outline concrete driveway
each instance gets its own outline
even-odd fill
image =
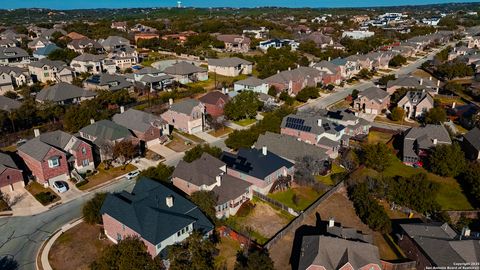
[[[163,145],[159,144],[154,144],[156,145],[149,146],[149,150],[150,150],[160,155],[166,159],[177,154],[178,153],[169,148]]]
[[[7,193],[11,200],[16,200],[16,202],[11,206],[13,215],[18,216],[24,216],[31,215],[48,209],[35,199],[34,196],[29,193],[26,189],[22,188],[18,188],[14,191],[7,192]]]
[[[81,196],[82,196],[83,192],[77,189],[77,188],[73,183],[67,182],[65,183],[68,185],[68,189],[67,191],[63,193],[59,193],[53,186],[51,188],[56,194],[60,196],[62,203],[64,203],[75,199]]]

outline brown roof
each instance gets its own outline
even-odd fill
[[[66,36],[73,40],[77,40],[82,39],[88,38],[87,37],[83,35],[76,32],[71,32],[66,35]]]
[[[226,102],[228,101],[229,97],[221,92],[219,91],[212,91],[199,98],[200,101],[205,104],[217,104],[218,100],[221,99],[222,99]]]

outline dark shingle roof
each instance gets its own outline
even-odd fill
[[[222,155],[221,160],[226,163],[228,167],[259,179],[263,179],[274,172],[283,167],[289,168],[293,167],[294,164],[287,160],[267,150],[267,155],[263,155],[262,150],[241,148],[236,155],[231,153],[225,152]]]
[[[4,110],[5,111],[10,112],[21,107],[21,103],[13,99],[8,98],[0,95],[0,110]]]
[[[16,47],[11,47],[7,48],[0,48],[0,59],[6,59],[22,57],[28,57],[29,55],[26,51],[20,48]]]
[[[68,100],[76,98],[86,97],[85,98],[97,96],[97,92],[85,90],[81,88],[71,84],[63,82],[57,84],[43,89],[37,94],[36,99],[40,101],[51,101],[56,102]]]
[[[133,109],[129,109],[123,113],[116,114],[112,117],[112,121],[129,129],[133,131],[137,131],[143,133],[147,131],[150,127],[154,126],[158,127],[167,123],[160,117],[152,114],[137,110]]]
[[[213,59],[208,59],[208,65],[211,66],[231,67],[233,67],[241,65],[249,65],[253,64],[249,61],[236,57],[233,57],[229,58]]]
[[[81,62],[101,62],[107,56],[103,55],[95,55],[87,53],[84,53],[74,58],[73,60]]]
[[[124,191],[120,193],[108,194],[104,202],[100,211],[103,214],[107,214],[136,232],[140,234],[142,238],[155,245],[168,238],[188,225],[193,223],[194,229],[206,233],[213,230],[214,226],[200,210],[197,206],[171,189],[162,184],[146,178],[140,178],[131,193]],[[173,207],[166,206],[166,199],[169,195],[173,197]]]
[[[185,75],[202,72],[206,72],[205,68],[198,67],[193,64],[182,61],[177,63],[176,63],[169,67],[165,68],[164,72],[167,74],[174,75]]]
[[[475,127],[464,135],[464,139],[468,141],[476,150],[480,150],[480,129],[477,127]]]
[[[221,175],[221,185],[216,187],[212,190],[217,196],[217,205],[221,205],[230,201],[236,199],[245,193],[248,188],[252,185],[248,182],[232,176],[227,174]]]
[[[370,100],[376,100],[380,102],[382,100],[390,96],[389,95],[386,91],[385,91],[377,87],[370,87],[361,92],[360,92],[359,96],[365,97],[369,99]]]
[[[112,91],[120,90],[122,89],[131,87],[133,84],[129,81],[127,81],[126,77],[115,74],[102,73],[102,74],[97,75],[93,75],[86,80],[85,82],[89,84],[101,86],[107,86],[108,84],[108,89]]]
[[[8,168],[18,169],[18,167],[14,161],[11,156],[5,153],[0,152],[0,174]]]
[[[20,151],[30,156],[36,160],[42,160],[51,148],[53,147],[62,151],[63,151],[67,145],[72,139],[72,135],[67,133],[60,130],[55,131],[39,134],[41,135],[28,141],[24,144],[19,147]]]
[[[125,127],[117,124],[109,120],[103,120],[96,122],[85,127],[79,130],[81,132],[90,135],[97,138],[97,140],[115,141],[121,139],[133,137],[132,136],[131,132]]]
[[[267,83],[263,80],[252,76],[246,79],[234,82],[236,83],[234,84],[249,86],[255,87]]]
[[[180,161],[175,170],[172,177],[177,177],[184,180],[189,182],[197,186],[207,185],[208,186],[213,184],[217,181],[215,178],[223,172],[221,168],[227,164],[218,159],[204,152],[200,158],[190,163],[184,161]]]
[[[190,115],[194,107],[198,106],[200,103],[199,101],[194,99],[189,98],[176,103],[175,103],[171,105],[170,110],[185,114]]]
[[[213,105],[217,104],[218,100],[221,99],[227,102],[229,98],[228,96],[219,91],[212,91],[208,93],[199,98],[200,101],[205,104],[213,104]]]

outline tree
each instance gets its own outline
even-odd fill
[[[294,98],[289,95],[286,91],[282,91],[279,96],[279,99],[285,102],[285,104],[289,106],[293,105],[293,104],[295,100]]]
[[[365,68],[362,68],[357,75],[358,78],[363,79],[369,79],[371,76],[371,74],[369,70]]]
[[[391,99],[391,103],[394,104],[398,104],[399,101],[405,96],[408,91],[417,91],[417,89],[413,88],[405,88],[403,87],[398,89],[392,94]]]
[[[197,270],[214,270],[214,256],[218,251],[213,243],[209,239],[205,239],[201,233],[194,231],[184,242],[170,246],[168,252],[168,258],[170,262],[170,270],[182,270],[186,269]]]
[[[319,90],[318,88],[314,87],[306,87],[301,90],[301,92],[300,90],[296,96],[296,99],[301,102],[306,102],[310,99],[314,99],[320,97]]]
[[[473,67],[462,62],[447,62],[445,63],[438,66],[436,71],[439,76],[449,79],[449,80],[453,79],[457,77],[462,77],[473,76],[474,72]]]
[[[394,74],[389,74],[391,75],[385,75],[380,78],[378,82],[381,85],[386,86],[389,81],[393,80],[397,79],[396,78]]]
[[[389,66],[394,67],[399,67],[407,63],[407,60],[404,56],[400,55],[395,55],[389,62]]]
[[[268,91],[268,95],[273,96],[271,97],[276,97],[277,95],[277,91],[275,87],[274,86],[270,86]]]
[[[358,168],[359,164],[359,160],[357,155],[354,150],[350,149],[348,149],[342,153],[340,161],[344,168],[345,168],[349,171],[353,171]]]
[[[311,186],[315,187],[318,182],[315,180],[314,175],[319,175],[330,168],[326,166],[325,160],[317,158],[312,156],[307,155],[302,157],[295,160],[295,182],[300,185]]]
[[[134,158],[138,153],[136,146],[130,141],[124,140],[117,143],[113,146],[113,150],[112,154],[114,160],[119,160],[124,166]]]
[[[441,107],[433,107],[435,108],[431,108],[425,115],[425,122],[428,124],[440,124],[446,121],[447,115],[445,110]]]
[[[264,105],[258,98],[258,93],[251,91],[243,91],[232,99],[225,105],[224,109],[224,113],[227,118],[233,120],[238,120],[247,118],[251,119],[256,117],[257,111]]]
[[[185,152],[185,154],[183,158],[184,161],[190,163],[195,160],[199,159],[203,154],[203,153],[207,153],[213,156],[214,157],[218,158],[222,155],[222,150],[219,148],[215,146],[211,146],[207,144],[200,144],[202,145],[197,145],[193,148]]]
[[[85,203],[82,210],[83,216],[85,222],[92,225],[97,224],[102,224],[102,217],[100,213],[100,210],[107,195],[106,193],[95,193],[94,197]]]
[[[8,91],[4,93],[4,96],[11,99],[17,99],[19,97],[18,94],[12,91]]]
[[[217,198],[216,194],[212,191],[200,190],[202,191],[197,191],[191,194],[190,198],[192,202],[198,206],[211,220],[215,220],[216,218],[216,212],[215,208],[217,205]]]
[[[359,90],[355,89],[354,88],[351,95],[352,99],[357,99],[358,98]]]
[[[463,152],[458,144],[454,143],[455,144],[449,145],[442,144],[436,146],[431,153],[428,158],[428,169],[434,173],[443,176],[457,177],[466,167],[466,160]]]
[[[405,110],[403,108],[399,107],[395,107],[392,111],[390,116],[393,121],[398,121],[402,120],[405,116]]]
[[[158,163],[157,167],[150,167],[147,169],[140,172],[140,177],[144,177],[160,182],[168,183],[173,172],[175,168],[171,166],[168,166],[162,163]]]
[[[264,250],[260,250],[252,249],[245,255],[244,253],[240,252],[237,253],[237,259],[235,265],[235,270],[274,270],[274,264],[269,256],[268,251]]]
[[[89,266],[93,270],[109,270],[113,269],[124,270],[136,269],[153,270],[163,269],[163,265],[160,259],[153,259],[142,240],[138,238],[128,237],[123,240],[120,240],[117,245],[110,245],[103,251],[101,256]]]
[[[79,55],[78,53],[70,49],[57,49],[48,54],[47,58],[51,60],[57,60],[66,62],[67,64],[71,62],[73,59]]]
[[[478,163],[473,163],[472,165],[467,167],[467,168],[460,178],[461,180],[461,184],[465,187],[464,189],[467,193],[471,199],[478,206],[480,206],[480,164]]]
[[[379,143],[375,144],[369,144],[365,145],[362,149],[362,159],[364,164],[368,167],[381,172],[385,170],[390,164],[391,160],[391,152],[389,148],[384,144]]]

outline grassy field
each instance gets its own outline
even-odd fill
[[[345,171],[346,170],[338,165],[339,164],[334,163],[333,162],[331,171],[328,175],[322,176],[315,176],[316,180],[321,182],[326,185],[332,186],[335,184],[331,178],[331,175]]]
[[[224,127],[218,130],[213,130],[207,133],[215,137],[221,137],[226,135],[232,132],[234,130],[228,127]]]
[[[392,138],[392,134],[376,131],[370,131],[367,139],[369,144],[373,144],[380,143],[385,144]]]
[[[248,126],[254,124],[256,121],[256,119],[241,119],[243,120],[234,121],[235,124],[242,126]]]
[[[234,269],[236,258],[237,251],[240,250],[240,244],[236,241],[233,239],[225,237],[224,236],[218,244],[217,243],[217,247],[219,250],[219,254],[215,258],[215,269],[224,269],[223,266],[225,266],[225,269]]]
[[[105,166],[102,162],[97,168],[98,173],[87,178],[88,183],[79,187],[80,190],[87,190],[107,182],[127,173],[137,169],[134,165],[128,163],[124,169],[124,166],[115,167],[111,167],[106,171]]]
[[[309,187],[294,187],[296,188],[291,188],[287,190],[268,194],[268,197],[272,198],[297,211],[301,211],[305,209],[318,198],[324,193],[320,193]]]

